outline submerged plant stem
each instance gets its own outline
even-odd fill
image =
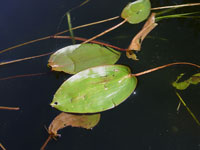
[[[147,70],[139,73],[133,74],[133,76],[140,76],[148,73],[162,69],[170,66],[177,65],[189,65],[194,66],[198,68],[200,68],[200,66],[199,65],[187,62],[174,62],[176,63],[172,63],[161,66]]]
[[[200,123],[196,117],[189,108],[181,97],[179,93],[177,91],[176,94],[178,97],[180,101],[186,108],[189,113],[198,125],[200,126]]]
[[[18,107],[10,107],[0,106],[0,110],[20,110],[20,108]]]

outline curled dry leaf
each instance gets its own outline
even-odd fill
[[[49,126],[48,130],[49,136],[47,140],[46,140],[44,144],[41,148],[41,150],[45,150],[44,149],[49,141],[53,138],[60,136],[57,132],[61,129],[62,129],[68,126],[77,127],[79,127],[87,129],[91,129],[98,124],[98,123],[100,119],[100,114],[88,114],[90,115],[72,114],[63,112],[56,116]]]
[[[133,50],[138,51],[141,49],[141,45],[146,36],[157,26],[157,23],[155,23],[155,15],[157,14],[153,13],[151,15],[146,22],[143,27],[140,31],[132,40],[128,48],[129,51],[126,52],[127,57],[132,59],[134,60],[138,60],[136,56],[133,52]]]

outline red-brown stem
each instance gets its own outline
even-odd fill
[[[10,107],[0,106],[0,110],[20,110],[20,108],[18,107]]]
[[[163,9],[176,8],[186,7],[191,6],[196,6],[200,5],[200,3],[192,3],[188,4],[184,4],[178,5],[169,6],[165,6],[161,7],[151,8],[151,10],[158,10]]]
[[[26,45],[40,41],[45,40],[51,38],[51,36],[45,36],[47,37],[43,37],[38,39],[33,40],[23,43],[7,48],[0,51],[0,54],[16,48]],[[120,17],[118,16],[117,16],[103,20],[87,24],[78,26],[71,29],[73,29],[73,30],[86,27],[91,25],[95,25],[96,24],[105,22],[117,19],[118,18]],[[70,30],[64,30],[64,31],[54,34],[56,35],[60,35],[65,33],[69,31]]]
[[[131,75],[136,76],[140,76],[148,73],[162,69],[170,66],[177,65],[184,65],[182,64],[186,65],[190,65],[200,68],[200,66],[199,65],[187,62],[174,62],[176,63],[172,63],[161,66],[147,70],[139,73],[133,74]]]
[[[10,61],[0,63],[0,66],[13,63],[20,62],[26,60],[34,59],[37,58],[46,56],[51,54],[55,52],[50,52],[48,53],[47,53],[39,55],[28,57],[23,58]],[[99,44],[101,45],[113,48],[120,51],[127,51],[127,49],[120,48],[116,46],[108,44],[101,42],[95,41],[91,41],[89,42]],[[49,36],[49,38],[64,39],[71,39],[71,37],[69,36]],[[88,40],[87,39],[79,37],[74,37],[75,40],[84,41]]]
[[[0,55],[2,53],[18,47],[19,47],[29,44],[40,41],[47,39],[48,39],[52,36],[47,36],[45,37],[44,37],[30,41],[20,44],[4,49],[0,51]],[[190,6],[195,6],[200,5],[200,3],[193,3],[189,4],[185,4],[172,6],[167,6],[161,7],[151,8],[151,10],[163,9],[170,8],[176,8]],[[72,28],[73,30],[85,27],[92,25],[109,21],[114,20],[120,17],[121,16],[117,16],[103,20],[87,24],[83,25],[81,25],[77,27]],[[55,34],[56,35],[60,35],[65,33],[69,31],[70,30],[66,30]]]
[[[93,25],[95,25],[101,23],[102,23],[113,20],[120,18],[120,16],[117,16],[110,18],[98,21],[86,24],[75,27],[72,28],[72,30],[74,30],[86,27]],[[58,33],[54,34],[57,35],[55,36],[63,34],[69,31],[70,30],[65,30],[63,31],[62,31]]]
[[[40,150],[44,150],[49,141],[52,139],[53,135],[50,134],[42,146]]]
[[[30,41],[20,44],[7,48],[0,51],[0,54],[8,51],[12,49],[13,49],[26,45],[40,41],[45,40],[50,38],[52,36],[46,36],[48,37],[44,37]]]
[[[33,74],[27,74],[19,75],[11,76],[3,78],[0,78],[0,81],[5,80],[19,78],[24,77],[37,76],[47,74],[45,73],[35,73]]]
[[[0,148],[2,148],[2,150],[6,150],[6,149],[0,142]]]
[[[89,42],[92,43],[93,43],[105,46],[113,48],[120,51],[127,51],[127,49],[120,48],[116,46],[101,42],[93,40]],[[69,36],[51,36],[51,38],[64,39],[71,39],[71,37]],[[74,37],[75,40],[83,41],[87,41],[89,39],[78,37]]]
[[[10,61],[0,63],[0,66],[13,63],[24,61],[24,60],[28,60],[32,59],[46,56],[51,54],[54,52],[51,52],[47,53],[39,55],[28,57],[23,58]]]
[[[117,28],[122,25],[126,22],[128,21],[125,19],[123,21],[116,25],[106,30],[95,36],[91,38],[86,41],[85,41],[82,43],[87,43],[105,34]]]

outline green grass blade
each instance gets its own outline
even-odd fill
[[[194,12],[188,13],[178,14],[168,15],[164,16],[156,17],[156,22],[161,21],[163,19],[176,18],[182,18],[187,16],[188,17],[190,16],[188,15],[199,14],[200,13],[199,10],[198,12]]]
[[[198,125],[200,126],[200,123],[196,117],[189,108],[181,97],[179,93],[177,91],[176,94],[178,97],[180,101],[186,108],[189,113]]]
[[[170,8],[165,10],[164,10],[157,12],[156,11],[156,16],[159,16],[173,11],[178,8]]]
[[[68,12],[66,13],[68,24],[70,35],[72,38],[72,43],[75,44],[76,43],[74,37],[74,33],[73,33],[71,21],[70,12]]]

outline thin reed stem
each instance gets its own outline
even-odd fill
[[[46,145],[47,145],[52,138],[52,137],[51,133],[46,140],[45,142],[40,149],[41,150],[45,150]]]
[[[38,39],[33,40],[23,43],[7,48],[0,51],[0,54],[16,48],[27,45],[33,43],[38,42],[44,40],[50,39],[52,36],[45,36],[47,37],[43,37]],[[72,28],[72,30],[74,30],[86,27],[97,24],[106,22],[117,19],[118,17],[119,19],[119,16],[115,16],[117,17],[114,17],[103,20],[95,22],[82,25]],[[69,32],[69,30],[64,30],[64,31],[54,34],[55,35],[59,35]]]
[[[127,49],[122,48],[109,44],[97,41],[93,40],[89,42],[92,43],[93,43],[105,46],[113,48],[120,51],[127,51]],[[68,36],[52,36],[52,38],[63,39],[69,39],[72,37]],[[75,40],[84,41],[86,41],[88,39],[79,37],[74,37]]]
[[[50,36],[46,36],[48,37],[45,37],[33,40],[20,44],[7,48],[0,51],[0,54],[8,51],[22,46],[30,44],[36,42],[48,39],[50,38]]]
[[[6,80],[19,78],[24,77],[37,76],[43,75],[48,73],[35,73],[33,74],[27,74],[19,75],[11,76],[3,78],[0,78],[0,81]]]
[[[14,63],[23,61],[33,59],[42,57],[47,56],[55,52],[50,52],[48,53],[42,54],[34,56],[22,58],[10,61],[5,62],[1,62],[0,65],[1,66]],[[125,49],[109,44],[97,41],[91,41],[89,42],[99,44],[101,45],[113,48],[120,51],[127,51],[127,49]],[[50,36],[50,38],[63,39],[70,39],[73,37],[67,36]],[[84,41],[85,41],[88,39],[79,37],[74,37],[75,40]]]
[[[87,43],[105,34],[117,28],[122,25],[126,22],[128,21],[125,19],[123,21],[116,25],[112,27],[97,35],[91,38],[84,42],[82,43]]]
[[[151,8],[151,10],[158,10],[162,9],[175,8],[187,7],[192,6],[196,6],[200,5],[200,3],[192,3],[188,4],[184,4],[178,5],[169,6],[165,6],[161,7]]]
[[[46,56],[51,54],[54,52],[51,52],[47,53],[39,55],[28,57],[23,58],[10,61],[5,62],[1,62],[0,65],[0,66],[9,64],[23,61],[37,58]]]
[[[86,24],[75,27],[72,28],[72,30],[74,30],[86,27],[98,24],[110,21],[114,20],[119,18],[121,16],[117,16],[103,20],[99,21]],[[69,30],[65,30],[61,32],[55,34],[56,36],[59,35],[69,32]]]
[[[20,110],[20,108],[18,107],[10,107],[0,106],[0,110]]]
[[[200,122],[199,121],[194,114],[186,104],[178,92],[176,92],[176,94],[178,97],[180,101],[185,107],[191,116],[200,127]]]

